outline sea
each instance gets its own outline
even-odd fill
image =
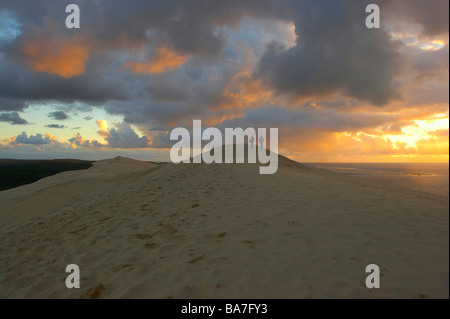
[[[395,187],[428,193],[449,198],[449,164],[445,163],[309,163],[315,166],[334,171],[346,175],[350,175],[363,180],[379,183],[388,184]]]

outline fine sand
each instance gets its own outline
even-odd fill
[[[416,192],[392,189],[387,186],[365,184],[351,177],[297,163],[280,156],[279,171],[273,175],[258,175],[259,164],[150,164],[120,157],[98,162],[88,170],[61,173],[22,187],[0,192],[0,298],[449,298],[449,226],[448,199]],[[81,272],[81,289],[68,289],[65,285],[67,264],[78,264]],[[367,264],[377,264],[381,271],[381,289],[368,289],[365,285]]]

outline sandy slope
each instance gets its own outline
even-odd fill
[[[0,193],[0,227],[13,225],[52,210],[59,209],[74,202],[93,195],[106,192],[125,175],[155,168],[158,165],[126,158],[120,156],[115,158],[96,162],[89,169],[63,172],[40,180],[34,183],[1,192]]]
[[[160,166],[121,158],[100,162],[89,170],[63,173],[26,186],[0,193],[0,297],[57,298],[99,297],[104,298],[349,298],[449,298],[449,238],[448,199],[362,184],[350,178],[290,161],[280,157],[280,167],[275,175],[259,175],[256,164],[169,164]],[[366,264],[377,263],[381,269],[381,288],[369,290],[364,286]],[[79,264],[81,271],[81,288],[69,290],[65,286],[65,266],[72,263]]]

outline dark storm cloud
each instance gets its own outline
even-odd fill
[[[20,99],[12,99],[4,98],[0,97],[0,110],[3,111],[23,111],[26,107],[27,109],[28,105],[24,100]]]
[[[331,94],[337,91],[349,96],[378,105],[382,105],[399,96],[394,84],[395,77],[401,70],[401,56],[396,51],[396,43],[392,42],[385,30],[381,29],[366,29],[365,20],[366,15],[364,1],[352,2],[350,6],[348,1],[320,1],[301,1],[296,5],[294,21],[298,37],[297,45],[287,50],[281,45],[275,42],[271,43],[261,60],[257,74],[272,86],[276,88],[279,93],[287,93],[299,96],[309,96]]]
[[[148,77],[150,84],[142,88],[143,92],[140,96],[136,96],[134,100],[122,102],[112,101],[104,106],[107,112],[111,114],[115,114],[124,116],[124,120],[129,123],[140,124],[147,124],[153,127],[165,127],[168,123],[181,122],[185,119],[196,117],[201,117],[206,113],[210,113],[208,108],[221,102],[222,98],[222,94],[227,82],[239,68],[239,61],[227,61],[224,71],[220,70],[220,76],[217,82],[211,82],[209,72],[200,72],[193,78],[191,78],[189,65],[180,69],[179,72],[170,72],[170,74],[149,75]],[[195,66],[193,70],[198,70]]]
[[[54,124],[47,124],[49,125],[45,125],[45,127],[52,128],[56,128],[61,129],[66,127],[64,125]]]
[[[21,118],[19,114],[16,112],[12,112],[10,113],[1,113],[0,116],[0,122],[8,122],[13,125],[24,125],[29,123],[25,120],[26,119]]]
[[[231,26],[237,24],[243,16],[249,15],[256,16],[266,16],[282,18],[286,8],[275,1],[245,0],[247,1],[235,0],[218,1],[200,0],[187,1],[183,0],[175,0],[169,1],[165,0],[149,1],[144,2],[139,0],[127,1],[126,10],[124,10],[123,2],[119,0],[107,1],[98,1],[100,9],[91,11],[93,21],[99,18],[106,22],[99,28],[93,30],[99,35],[104,35],[105,42],[114,42],[119,34],[126,34],[130,42],[146,42],[150,31],[150,38],[168,42],[180,53],[195,54],[210,56],[218,54],[226,44],[226,35],[216,28],[224,26]]]
[[[88,72],[82,75],[72,78],[64,79],[59,76],[45,73],[34,73],[16,64],[12,63],[0,64],[0,109],[7,110],[13,108],[22,110],[25,106],[24,100],[31,101],[57,100],[67,102],[81,101],[97,103],[103,103],[111,99],[121,100],[125,100],[129,98],[122,88],[124,86],[115,79],[102,76],[99,69],[91,68],[87,68]]]
[[[161,74],[154,77],[154,80],[150,82],[150,84],[147,89],[153,101],[180,101],[189,99],[189,81],[190,79],[186,76],[184,76],[180,79],[170,74]]]
[[[50,112],[48,115],[48,117],[50,117],[56,120],[64,120],[69,119],[69,116],[63,111],[53,111],[55,112]]]
[[[386,15],[393,19],[405,19],[409,21],[414,22],[422,26],[425,35],[432,36],[449,33],[449,0],[435,0],[431,1],[415,0],[396,0],[394,1],[387,1],[385,8],[386,8]]]
[[[234,0],[213,2],[202,0],[187,1],[183,0],[155,0],[149,1],[129,0],[125,6],[122,0],[102,0],[98,1],[85,1],[78,3],[82,16],[82,27],[81,31],[86,30],[96,39],[99,46],[107,46],[116,45],[122,36],[123,44],[133,44],[147,42],[149,29],[159,39],[170,42],[179,52],[211,55],[218,54],[225,44],[226,38],[224,34],[217,32],[216,27],[237,23],[243,15],[251,14],[279,16],[280,7],[275,1],[262,1],[254,0],[240,1]],[[66,16],[65,7],[68,3],[61,1],[35,0],[25,5],[19,1],[2,0],[1,6],[6,10],[14,12],[23,25],[44,25],[50,17],[63,25]],[[62,28],[61,32],[65,34],[71,34],[70,30]]]
[[[449,46],[447,45],[440,49],[433,51],[425,51],[415,48],[410,49],[410,54],[409,54],[413,69],[423,72],[428,71],[444,71],[448,69],[449,65]]]
[[[16,101],[15,105],[0,103],[1,110],[18,110],[24,107],[23,100],[36,101],[54,100],[69,103],[76,101],[101,104],[114,100],[119,101],[132,100],[139,84],[133,86],[133,93],[126,84],[138,81],[119,75],[120,69],[115,65],[115,72],[105,73],[109,53],[99,54],[103,50],[111,50],[148,43],[147,30],[151,31],[152,37],[157,41],[169,41],[178,52],[193,54],[216,55],[225,45],[224,35],[215,33],[215,19],[224,20],[219,23],[231,20],[239,21],[237,17],[227,18],[234,7],[224,3],[211,6],[200,1],[189,3],[182,1],[153,1],[149,2],[135,1],[128,2],[125,11],[123,1],[100,1],[96,3],[86,1],[80,4],[82,15],[82,28],[75,33],[84,36],[85,44],[96,53],[90,56],[86,66],[86,73],[70,78],[65,79],[57,75],[31,71],[26,65],[22,50],[23,41],[34,38],[37,33],[39,36],[50,18],[56,26],[53,31],[58,33],[47,35],[54,38],[60,35],[67,37],[74,36],[74,31],[65,29],[63,25],[66,14],[64,10],[66,4],[59,1],[46,1],[38,0],[25,4],[14,1],[1,1],[0,9],[12,11],[21,24],[24,35],[5,49],[6,63],[0,63],[0,98]],[[183,98],[183,91],[176,91],[170,96],[170,78],[165,85],[150,84],[149,91],[156,100],[178,100]],[[221,7],[226,7],[228,12],[222,12]]]
[[[247,111],[246,117],[250,123],[255,126],[268,126],[272,125],[275,127],[298,127],[313,128],[326,131],[342,132],[347,131],[357,131],[366,128],[373,128],[395,122],[400,119],[399,115],[386,114],[377,114],[361,112],[352,114],[332,110],[308,108],[296,109],[288,109],[273,107],[268,107],[260,109]]]

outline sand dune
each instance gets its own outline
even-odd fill
[[[0,298],[83,298],[87,297],[110,298],[449,298],[448,201],[419,194],[363,184],[341,175],[288,160],[280,156],[278,173],[271,175],[258,175],[258,164],[169,164],[160,166],[122,158],[100,161],[87,171],[65,172],[22,187],[0,193]],[[369,290],[365,285],[365,266],[373,262],[381,267],[381,288]],[[81,289],[65,288],[65,266],[74,263],[81,268]]]
[[[6,226],[26,220],[31,217],[38,216],[42,213],[61,208],[85,197],[107,192],[124,178],[132,178],[134,173],[154,169],[158,165],[126,158],[120,156],[115,158],[96,162],[93,166],[86,170],[70,171],[57,174],[40,180],[31,184],[0,192],[0,226]]]

